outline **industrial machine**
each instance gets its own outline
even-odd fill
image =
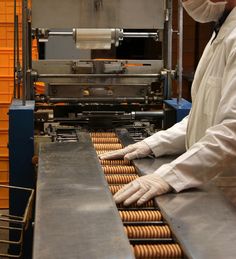
[[[147,134],[169,126],[176,120],[168,121],[163,108],[163,101],[171,99],[172,92],[172,80],[176,75],[176,71],[171,70],[172,66],[172,1],[149,1],[145,3],[141,1],[76,1],[58,2],[47,1],[43,4],[39,1],[32,1],[32,20],[29,24],[26,17],[26,25],[23,31],[25,42],[23,42],[23,57],[25,61],[22,75],[24,88],[22,93],[23,103],[27,100],[34,100],[36,104],[36,110],[35,118],[38,130],[45,132],[45,126],[51,125],[47,129],[47,133],[56,125],[74,125],[86,128],[113,128],[125,125],[132,128],[141,127]],[[31,62],[30,38],[26,35],[31,35],[39,42],[49,41],[53,37],[70,37],[74,39],[76,46],[80,49],[89,49],[91,58],[86,60],[40,60]],[[142,52],[132,52],[130,46],[141,45]],[[57,19],[53,15],[54,10],[57,14]],[[99,55],[97,49],[102,50]],[[149,50],[144,51],[144,47]],[[124,49],[128,47],[128,51]]]
[[[198,231],[193,227],[193,235],[189,234],[191,222],[187,218],[185,224],[179,217],[183,211],[178,209],[190,202],[186,193],[182,196],[168,195],[167,204],[165,198],[152,201],[137,215],[148,215],[151,210],[156,216],[149,223],[145,223],[145,216],[137,222],[128,223],[123,218],[125,229],[130,241],[124,231],[120,215],[132,215],[141,208],[131,208],[131,214],[123,208],[119,208],[119,213],[114,203],[108,183],[113,194],[122,179],[126,183],[141,175],[153,166],[157,167],[173,158],[157,161],[151,158],[126,165],[124,161],[114,161],[116,168],[104,168],[104,175],[96,153],[94,149],[114,150],[168,127],[185,116],[190,109],[190,105],[181,99],[181,87],[176,101],[172,99],[172,80],[178,76],[181,84],[182,63],[180,58],[178,71],[172,71],[172,0],[70,0],[66,1],[44,0],[32,0],[32,8],[30,13],[27,0],[22,0],[22,6],[22,70],[16,69],[15,96],[9,112],[10,183],[13,185],[36,189],[36,202],[33,258],[135,258],[208,258],[208,247],[202,249]],[[31,55],[32,39],[37,39],[38,44],[60,36],[73,38],[76,48],[90,50],[90,59],[50,60],[44,59],[32,62]],[[25,197],[10,194],[10,212],[13,216],[22,214],[19,205]],[[134,52],[131,56],[132,48],[142,43],[152,52]],[[228,225],[235,219],[234,211],[229,204],[226,208],[230,219]],[[96,135],[103,131],[105,135],[111,132],[113,140],[100,137],[96,141]],[[26,248],[24,258],[30,258],[32,252]],[[209,226],[208,230],[217,229],[216,222]],[[132,237],[132,230],[135,226],[139,227],[136,234]],[[38,173],[36,178],[34,165],[38,163]],[[211,202],[203,194],[205,190],[198,195],[204,196],[206,203]],[[39,160],[33,164],[32,159],[36,154]],[[216,242],[226,245],[227,238]],[[151,226],[151,230],[142,230],[147,224]],[[203,217],[205,212],[202,208],[198,217]],[[230,248],[227,255],[231,255],[235,252]],[[190,195],[192,208],[195,199]],[[234,240],[235,231],[229,236]],[[187,199],[181,204],[181,196]],[[214,259],[219,250],[212,253]],[[180,29],[182,19],[180,10]],[[128,45],[130,51],[124,51]],[[19,60],[16,54],[16,65]],[[221,201],[218,210],[223,206]],[[149,234],[153,231],[160,234]],[[128,178],[123,175],[128,172]],[[213,244],[208,244],[211,250]],[[206,217],[204,223],[210,219]],[[136,236],[140,233],[141,239]],[[118,172],[119,177],[114,176]]]

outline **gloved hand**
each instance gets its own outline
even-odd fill
[[[131,160],[145,157],[151,154],[152,152],[152,151],[148,145],[143,141],[141,141],[134,144],[126,146],[125,148],[109,152],[99,155],[99,157],[101,160],[110,159],[116,159],[123,158],[126,160]]]
[[[140,177],[137,179],[126,185],[114,195],[115,202],[118,203],[124,202],[124,205],[127,206],[137,201],[137,205],[141,205],[154,197],[171,191],[172,187],[165,181],[160,177],[156,174],[154,173],[144,176]]]

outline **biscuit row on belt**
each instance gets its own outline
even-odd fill
[[[125,208],[121,203],[117,205],[121,219],[124,225],[124,230],[130,241],[132,249],[136,258],[144,259],[149,258],[183,258],[183,253],[179,245],[173,240],[173,236],[169,227],[165,222],[160,211],[155,205],[153,200],[151,200],[141,207],[139,207],[135,204]],[[110,190],[113,195],[126,184],[139,177],[135,168],[130,161],[118,160],[102,160],[101,163],[106,179],[109,185]],[[118,138],[114,132],[98,132],[94,133],[90,133],[91,138],[98,155],[107,152],[122,148]]]

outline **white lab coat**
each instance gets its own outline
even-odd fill
[[[192,108],[189,115],[184,120],[165,131],[161,131],[144,140],[149,145],[156,157],[168,154],[183,154],[170,163],[162,166],[155,172],[171,185],[178,192],[186,188],[196,187],[209,180],[227,169],[236,170],[236,69],[236,6],[231,12],[222,26],[216,39],[212,42],[214,35],[206,47],[197,69],[192,86]]]

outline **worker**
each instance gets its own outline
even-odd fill
[[[116,159],[123,158],[129,160],[145,157],[153,153],[157,157],[165,155],[175,154],[179,155],[176,159],[169,163],[163,165],[150,174],[138,178],[125,186],[113,196],[117,204],[122,202],[127,206],[136,201],[139,206],[156,196],[173,191],[177,192],[194,187],[198,187],[228,169],[236,170],[236,137],[236,0],[221,1],[217,0],[185,0],[183,5],[188,14],[197,21],[204,23],[206,22],[217,21],[215,30],[210,40],[205,49],[195,74],[192,86],[192,107],[189,115],[180,122],[168,129],[156,133],[140,142],[128,146],[123,149],[106,153],[100,156],[100,159]]]

